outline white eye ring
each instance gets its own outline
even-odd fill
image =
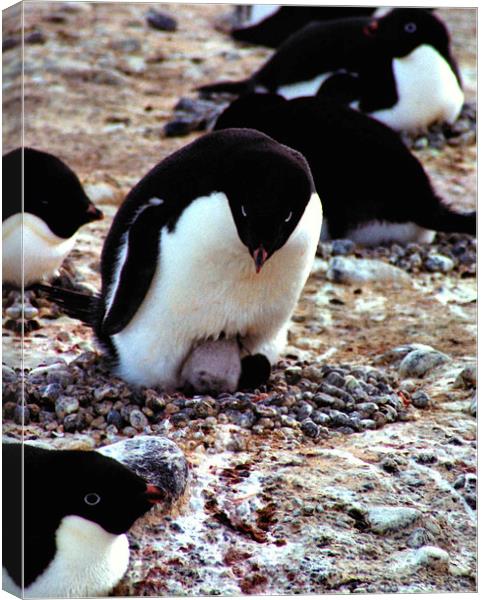
[[[244,218],[245,217],[246,219],[247,215],[246,211],[243,205],[241,207],[241,212]]]
[[[406,23],[404,27],[405,32],[410,33],[414,33],[417,29],[417,27],[415,23],[413,22],[408,22],[410,23]]]
[[[292,210],[284,221],[285,223],[286,221],[286,223],[290,221],[292,217]]]
[[[84,501],[87,505],[91,506],[95,506],[100,502],[101,498],[97,493],[89,493],[84,497]]]

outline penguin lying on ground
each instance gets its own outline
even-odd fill
[[[2,230],[3,238],[2,249],[3,281],[21,287],[22,283],[22,244],[24,258],[23,263],[24,285],[28,286],[33,283],[52,277],[74,245],[76,232],[82,225],[102,218],[102,214],[87,197],[77,176],[67,165],[53,155],[29,148],[19,148],[3,156],[3,217]],[[24,184],[24,202],[22,214],[22,153],[24,158],[23,170]]]
[[[248,127],[259,130],[301,152],[308,160],[324,210],[324,221],[321,239],[347,238],[364,245],[376,245],[382,242],[431,242],[435,231],[466,233],[476,235],[476,212],[461,214],[454,211],[436,195],[421,163],[406,147],[397,133],[373,119],[355,111],[313,98],[301,98],[288,101],[274,94],[255,94],[236,99],[218,118],[215,128]]]
[[[42,286],[50,298],[60,302],[71,315],[92,323],[98,338],[112,358],[117,375],[134,384],[162,387],[167,390],[183,387],[187,382],[180,376],[195,347],[212,340],[237,340],[242,357],[240,380],[252,387],[264,383],[269,375],[268,363],[273,364],[285,345],[289,320],[311,268],[321,227],[321,207],[306,160],[299,153],[276,142],[262,133],[244,129],[234,129],[207,134],[168,157],[150,171],[131,191],[115,217],[102,252],[102,290],[98,299]],[[253,368],[259,375],[250,375]]]
[[[376,118],[396,130],[419,130],[439,121],[454,122],[460,113],[464,98],[458,68],[451,54],[449,35],[445,25],[430,12],[423,9],[395,9],[379,19],[363,18],[345,19],[323,23],[312,23],[288,38],[265,64],[248,79],[236,82],[224,82],[203,86],[198,90],[204,95],[226,92],[238,95],[254,92],[261,93],[274,92],[288,99],[303,96],[316,96],[326,80],[333,87],[330,77],[344,73],[353,78],[350,94],[346,100],[353,107]],[[346,84],[346,76],[341,81]]]
[[[126,533],[137,519],[164,497],[156,486],[146,484],[141,478],[115,460],[93,451],[50,450],[17,443],[4,443],[2,448],[4,488],[9,490],[3,499],[3,587],[12,594],[22,595],[22,538],[21,527],[22,505],[22,461],[24,489],[23,500],[24,533],[23,592],[26,597],[81,597],[106,596],[122,577],[128,567],[129,549]]]
[[[231,36],[237,40],[274,48],[278,47],[285,39],[312,21],[325,21],[338,19],[372,15],[376,9],[372,7],[298,6],[263,5],[248,5],[241,8],[246,9],[246,17],[241,19],[241,24],[231,30]]]

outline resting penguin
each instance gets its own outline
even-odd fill
[[[264,383],[269,374],[262,365],[275,362],[286,341],[288,323],[313,262],[321,226],[321,207],[307,163],[299,153],[276,142],[262,133],[245,129],[230,129],[208,134],[179,150],[154,167],[131,191],[115,217],[101,254],[102,290],[98,300],[45,287],[51,298],[61,302],[69,313],[89,321],[89,313],[98,338],[112,357],[116,373],[130,383],[172,390],[186,385],[180,373],[193,350],[201,343],[222,338],[239,342],[242,358],[240,381],[253,385]],[[266,375],[258,382],[247,374],[247,369],[260,368]]]
[[[313,98],[300,98],[288,101],[274,94],[252,94],[235,100],[218,118],[214,128],[247,127],[257,129],[301,152],[308,160],[324,210],[324,220],[321,239],[348,238],[361,245],[375,245],[385,242],[431,242],[436,231],[465,233],[476,235],[476,212],[461,214],[454,211],[437,196],[421,163],[406,147],[396,132],[375,120],[351,109]]]
[[[4,443],[2,448],[4,489],[9,489],[3,500],[3,585],[6,590],[21,597],[35,598],[42,597],[81,597],[106,596],[121,579],[128,567],[129,549],[126,533],[137,519],[147,512],[153,505],[163,500],[163,493],[155,486],[146,484],[144,480],[116,460],[92,451],[51,450],[17,443]],[[22,540],[22,463],[23,467],[23,545]],[[22,545],[24,554],[22,587]]]
[[[82,225],[102,218],[102,214],[87,197],[77,176],[66,164],[51,154],[30,148],[18,148],[3,156],[3,179],[2,186],[3,198],[2,249],[3,281],[21,287],[22,283],[22,245],[23,247],[23,282],[25,286],[52,277],[74,245],[76,232]],[[23,210],[22,214],[22,155],[23,157]]]
[[[249,5],[242,8],[246,9],[247,17],[241,20],[241,24],[231,30],[231,36],[237,40],[274,48],[278,47],[285,39],[312,21],[322,21],[372,15],[376,9],[372,7],[299,6],[261,5]]]
[[[394,9],[379,19],[357,18],[310,24],[286,40],[269,60],[248,79],[236,82],[223,82],[199,88],[203,95],[224,92],[240,95],[252,92],[262,93],[274,92],[288,99],[303,96],[316,96],[329,78],[345,73],[355,78],[349,99],[352,107],[372,116],[396,130],[419,130],[439,121],[454,122],[460,113],[464,99],[459,72],[451,53],[449,35],[443,22],[430,12],[423,9]]]

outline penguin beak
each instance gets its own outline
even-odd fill
[[[375,35],[378,29],[379,25],[377,20],[372,20],[368,25],[363,28],[363,31],[365,35],[371,37]]]
[[[103,212],[96,208],[94,204],[90,204],[86,212],[87,222],[89,222],[103,219]]]
[[[256,271],[257,275],[259,273],[262,267],[267,259],[268,255],[267,251],[264,249],[263,245],[260,245],[257,249],[252,252],[252,256],[255,263]]]
[[[164,495],[160,489],[154,485],[148,484],[146,490],[145,494],[147,501],[151,504],[161,503],[164,499]]]

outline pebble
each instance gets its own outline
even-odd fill
[[[57,416],[60,420],[63,420],[65,416],[71,414],[75,412],[79,409],[79,401],[75,398],[64,396],[60,396],[55,403],[55,412]]]
[[[135,439],[123,440],[111,445],[102,447],[98,452],[115,459],[129,467],[149,483],[157,486],[165,492],[166,497],[164,504],[166,509],[185,493],[189,482],[189,473],[188,464],[183,453],[175,443],[166,438],[159,436],[136,435]]]
[[[470,365],[472,366],[465,367],[458,375],[455,381],[455,387],[468,388],[475,388],[477,381],[477,369],[476,365]]]
[[[428,347],[427,349],[417,349],[408,353],[401,362],[399,369],[399,373],[401,377],[416,377],[420,378],[426,376],[431,371],[437,367],[450,361],[450,357],[432,348]]]
[[[344,256],[337,256],[330,259],[326,275],[327,279],[336,283],[353,284],[357,284],[380,281],[389,281],[393,283],[407,284],[411,284],[411,279],[406,272],[399,268],[377,259],[372,260],[361,258],[356,258]]]
[[[407,542],[406,541],[408,547],[415,549],[434,543],[434,538],[433,534],[426,529],[421,527],[417,527],[419,528],[414,529],[408,537]]]
[[[352,240],[346,239],[336,239],[331,242],[331,248],[333,256],[346,256],[353,253],[355,249],[355,244]]]
[[[390,532],[402,531],[411,525],[422,516],[422,512],[416,509],[405,507],[381,506],[374,506],[367,509],[366,519],[371,531],[383,535]]]
[[[429,406],[430,400],[429,396],[423,391],[420,390],[416,392],[411,396],[411,403],[417,408],[426,408]]]
[[[444,572],[448,571],[449,561],[449,553],[437,546],[430,545],[426,545],[417,549],[405,551],[399,554],[396,558],[392,570],[399,573],[410,573],[416,570],[423,568]]]
[[[426,269],[430,272],[438,272],[447,273],[453,270],[455,265],[453,261],[448,257],[438,254],[434,254],[429,256],[425,262]]]
[[[153,28],[157,30],[171,32],[176,31],[177,27],[177,22],[174,18],[167,14],[152,9],[147,12],[146,19],[147,23]]]
[[[3,384],[16,382],[17,380],[17,375],[15,371],[11,368],[5,365],[2,365],[2,382]]]
[[[320,435],[320,427],[312,420],[307,418],[301,423],[300,427],[303,433],[307,436],[313,438],[318,438]]]

